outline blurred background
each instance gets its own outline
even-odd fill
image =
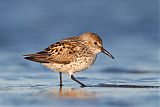
[[[37,107],[56,104],[66,107],[66,106],[71,107],[80,104],[86,104],[96,106],[100,104],[105,107],[108,105],[125,107],[133,104],[137,107],[145,106],[146,107],[156,107],[158,104],[158,96],[157,91],[139,90],[134,91],[129,89],[123,90],[109,89],[106,93],[106,89],[94,89],[98,94],[101,93],[99,98],[94,100],[89,100],[82,102],[77,101],[71,106],[66,100],[61,102],[56,96],[54,99],[47,98],[40,94],[42,98],[37,98],[36,92],[42,91],[42,89],[54,86],[54,87],[58,87],[58,79],[59,81],[58,73],[54,73],[37,63],[31,62],[24,60],[22,55],[40,51],[52,44],[64,38],[81,34],[85,32],[93,32],[98,34],[103,39],[104,47],[116,58],[113,60],[101,53],[98,56],[95,64],[85,72],[79,73],[82,75],[77,75],[82,82],[90,84],[107,83],[119,84],[119,83],[159,85],[159,76],[158,76],[160,69],[160,52],[159,45],[160,47],[159,26],[159,0],[62,0],[0,0],[0,74],[0,105],[11,105],[17,107],[17,105],[25,106],[26,105],[38,105]],[[64,76],[64,84],[68,87],[74,87],[78,85],[70,80],[68,76]],[[132,99],[136,99],[133,101],[129,101],[126,99]],[[141,106],[136,105],[141,103]],[[122,92],[126,93],[125,96]],[[112,95],[108,94],[112,93]],[[136,94],[141,93],[143,94]]]
[[[63,38],[81,34],[88,31],[96,33],[100,35],[104,43],[104,47],[110,51],[114,55],[115,59],[114,61],[109,59],[103,54],[98,55],[98,59],[96,62],[95,66],[102,65],[106,64],[106,67],[130,68],[155,70],[159,69],[158,66],[159,56],[158,58],[159,51],[158,18],[158,0],[121,0],[123,1],[115,0],[103,0],[99,1],[83,0],[79,1],[71,0],[64,1],[52,0],[26,0],[16,0],[12,1],[8,0],[0,0],[0,45],[1,51],[0,64],[5,66],[9,66],[10,64],[19,62],[24,63],[25,61],[21,59],[23,54],[32,53],[42,50],[51,44]]]
[[[1,50],[0,65],[8,66],[13,63],[26,63],[22,58],[22,54],[33,53],[44,49],[51,44],[63,38],[81,34],[85,32],[93,32],[99,34],[103,40],[105,49],[106,48],[114,55],[115,59],[114,61],[102,54],[98,55],[98,58],[94,66],[100,66],[111,67],[135,69],[148,69],[153,71],[158,69],[159,56],[159,46],[158,23],[159,20],[158,15],[158,0],[121,0],[123,1],[115,0],[103,0],[99,1],[85,0],[78,1],[72,0],[63,1],[53,0],[13,0],[15,1],[7,0],[0,0],[0,46]]]

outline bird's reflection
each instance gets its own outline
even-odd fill
[[[54,88],[47,90],[43,91],[43,94],[47,95],[49,97],[54,97],[67,98],[76,99],[74,98],[79,99],[86,99],[95,98],[96,97],[96,93],[92,91],[91,92],[86,90],[83,88],[64,88],[60,87],[59,89],[52,89]]]

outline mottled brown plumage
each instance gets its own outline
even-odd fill
[[[114,57],[107,51],[103,48],[102,40],[101,39],[98,35],[94,33],[87,32],[79,36],[76,36],[64,39],[56,43],[51,45],[47,48],[46,49],[35,54],[31,54],[25,55],[25,59],[40,63],[50,69],[53,70],[60,72],[60,77],[61,77],[61,73],[64,72],[69,74],[73,80],[77,82],[83,86],[85,86],[86,85],[82,83],[75,79],[73,75],[76,72],[83,70],[87,68],[95,62],[96,56],[99,52],[103,52],[112,58]],[[62,82],[61,78],[60,80]],[[59,84],[62,85],[62,83]]]

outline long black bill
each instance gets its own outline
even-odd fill
[[[113,59],[115,58],[110,54],[112,53],[110,53],[106,50],[103,48],[102,47],[101,52],[102,52],[107,55]]]

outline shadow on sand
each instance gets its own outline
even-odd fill
[[[106,87],[119,88],[160,88],[160,86],[156,86],[146,85],[137,85],[127,84],[129,85],[125,84],[126,85],[120,84],[122,85],[114,84],[107,84],[101,83],[97,85],[87,85],[87,87]]]
[[[91,86],[93,85],[87,85],[86,87],[80,88],[69,88],[60,86],[59,88],[53,88],[41,91],[40,92],[39,94],[42,95],[53,98],[57,97],[61,98],[78,99],[92,99],[96,98],[99,94],[99,93],[100,92],[96,91],[97,90],[99,90],[98,87],[105,87],[110,90],[109,88],[112,88],[113,91],[113,88],[131,88],[129,89],[136,88],[160,88],[160,86],[153,86],[137,85],[120,85],[110,84],[106,84],[100,83],[102,84],[95,85]],[[92,90],[92,86],[94,89],[94,90]],[[96,87],[97,89],[95,90],[95,89]]]

